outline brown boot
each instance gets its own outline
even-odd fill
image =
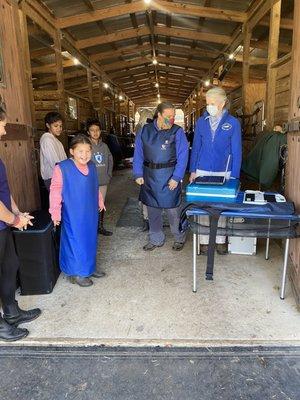
[[[216,250],[219,255],[226,255],[228,253],[227,246],[225,243],[223,244],[217,244],[216,246]]]
[[[208,254],[208,245],[200,245],[200,255],[204,255],[207,256]]]

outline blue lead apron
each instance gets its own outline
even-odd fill
[[[92,162],[88,162],[88,176],[81,173],[72,159],[67,159],[59,163],[62,173],[63,180],[62,201],[62,221],[60,251],[60,266],[62,271],[69,276],[80,276],[85,277],[89,276],[95,271],[96,265],[97,243],[98,207],[98,181],[96,167]]]
[[[176,133],[180,127],[174,124],[170,130],[158,130],[152,122],[145,125],[141,133],[141,137],[143,145],[144,165],[143,173],[144,183],[141,187],[140,194],[140,201],[147,206],[158,208],[174,208],[179,206],[181,202],[181,184],[180,182],[175,190],[171,191],[168,186],[168,182],[172,177],[177,162],[176,149],[176,142],[175,137]]]

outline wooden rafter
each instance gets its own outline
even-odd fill
[[[121,16],[145,11],[150,8],[157,11],[180,15],[197,16],[197,17],[201,16],[206,18],[236,22],[244,22],[247,16],[246,13],[232,10],[227,10],[216,8],[206,7],[181,3],[173,3],[163,0],[155,0],[150,7],[142,0],[141,0],[127,4],[122,4],[106,8],[99,9],[92,12],[84,13],[74,16],[65,17],[57,19],[57,27],[61,29],[92,22]]]

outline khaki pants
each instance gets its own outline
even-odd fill
[[[104,186],[99,186],[99,188],[103,198],[103,202],[105,202],[107,191],[107,185],[102,185]]]

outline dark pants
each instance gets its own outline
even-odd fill
[[[13,240],[12,232],[10,228],[5,229],[0,231],[0,298],[3,306],[12,304],[15,300],[16,282],[16,278],[17,272],[19,265],[19,261],[17,257]]]
[[[149,223],[149,239],[152,244],[157,245],[162,245],[165,240],[165,235],[163,231],[163,222],[162,215],[163,209],[151,207],[147,206]],[[185,241],[186,233],[182,233],[179,231],[180,213],[180,207],[176,207],[178,208],[166,209],[165,210],[167,214],[170,226],[170,229],[173,235],[176,242],[184,243]]]
[[[46,179],[48,180],[44,180],[44,182],[45,186],[49,193],[50,191],[51,179]]]

